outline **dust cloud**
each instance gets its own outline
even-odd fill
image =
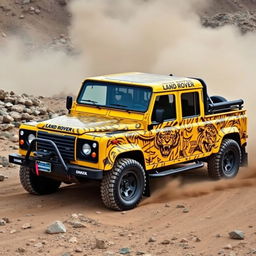
[[[144,200],[140,205],[141,206],[149,204],[160,203],[168,202],[174,200],[187,198],[192,197],[197,197],[205,195],[212,193],[216,191],[221,191],[225,190],[230,189],[255,186],[256,184],[256,167],[240,171],[240,175],[234,179],[226,180],[222,180],[217,182],[211,181],[203,182],[199,182],[192,184],[182,185],[182,182],[180,178],[175,179],[169,182],[165,182],[165,183],[161,188],[159,187],[152,195],[152,196]]]
[[[75,47],[80,50],[81,54],[87,61],[89,73],[94,75],[105,73],[136,71],[150,72],[164,74],[174,74],[179,76],[201,77],[209,84],[209,92],[231,99],[243,98],[249,111],[250,130],[248,134],[253,135],[253,128],[256,124],[253,114],[256,90],[253,76],[256,65],[256,33],[249,33],[242,35],[238,29],[233,26],[227,26],[216,29],[202,27],[197,13],[200,8],[206,8],[205,1],[178,1],[174,0],[144,1],[123,1],[111,0],[107,1],[99,0],[92,1],[77,0],[70,6],[73,14],[73,20],[70,32]],[[202,182],[194,184],[182,185],[182,181],[178,179],[167,183],[159,189],[141,204],[164,202],[179,198],[200,196],[216,191],[232,188],[256,185],[256,168],[244,172],[244,176],[231,180],[226,180],[218,182]],[[250,144],[250,154],[255,151]],[[249,137],[251,141],[255,138]]]
[[[81,54],[88,64],[87,72],[91,74],[100,74],[118,72],[137,71],[152,72],[166,74],[172,73],[179,76],[185,76],[202,77],[208,82],[210,91],[224,95],[229,98],[247,97],[249,92],[244,89],[250,90],[254,81],[252,74],[256,65],[256,33],[250,33],[242,35],[236,27],[228,26],[216,29],[202,28],[198,14],[198,8],[205,8],[206,1],[182,1],[174,0],[140,1],[136,0],[128,1],[109,0],[105,1],[101,0],[90,1],[78,0],[73,2],[70,7],[73,17],[72,25],[70,29],[70,34],[75,47],[80,50]]]
[[[205,7],[211,1],[195,0],[149,0],[145,1],[141,0],[122,1],[116,0],[72,0],[69,7],[72,17],[69,32],[74,50],[78,54],[72,55],[60,50],[28,50],[19,38],[8,39],[8,45],[0,48],[0,66],[1,88],[37,94],[50,95],[60,92],[76,92],[79,88],[82,79],[87,76],[110,73],[133,71],[140,71],[167,74],[172,73],[179,76],[185,76],[202,77],[207,81],[211,92],[224,95],[228,98],[247,97],[249,89],[251,95],[253,80],[252,76],[256,62],[255,54],[256,36],[253,32],[242,36],[236,28],[229,26],[217,29],[202,28],[197,12]],[[247,99],[248,105],[254,101]]]
[[[0,49],[0,77],[1,89],[12,90],[17,93],[27,93],[37,95],[51,96],[55,94],[59,94],[63,92],[72,92],[73,88],[77,91],[81,80],[82,69],[75,56],[71,57],[64,52],[50,49],[32,50],[28,49],[26,45],[18,38],[14,38],[8,39],[8,44],[3,45]]]

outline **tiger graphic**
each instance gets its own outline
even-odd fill
[[[211,152],[211,151],[216,145],[218,138],[217,139],[218,133],[218,132],[216,128],[213,124],[206,124],[206,125],[202,127],[198,127],[198,132],[199,134],[197,140],[197,146],[196,150],[197,150],[203,153],[207,152]]]
[[[156,134],[155,143],[156,148],[160,150],[162,156],[164,157],[168,157],[173,149],[177,147],[179,145],[180,137],[179,130],[177,129],[169,129],[171,130],[166,130],[162,132],[159,132]]]

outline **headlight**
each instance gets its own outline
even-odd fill
[[[76,156],[78,160],[83,161],[89,162],[96,163],[98,162],[99,146],[98,142],[96,141],[84,139],[77,138],[77,145]]]
[[[91,152],[91,146],[89,144],[85,143],[82,147],[82,151],[85,155],[89,155]]]
[[[28,141],[30,145],[32,141],[36,138],[34,134],[29,134],[28,137]]]

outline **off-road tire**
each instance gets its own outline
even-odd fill
[[[21,166],[20,169],[20,181],[24,189],[31,194],[38,195],[44,195],[53,193],[57,191],[61,184],[61,182],[56,180],[41,176],[37,176],[32,168]]]
[[[216,180],[223,179],[227,179],[235,177],[237,175],[241,162],[241,150],[239,145],[235,140],[229,139],[223,139],[219,152],[209,157],[208,162],[208,173],[210,177]]]
[[[127,158],[119,158],[116,162],[112,170],[107,172],[104,176],[101,185],[101,197],[104,204],[107,208],[120,211],[125,210],[129,210],[134,208],[138,205],[142,198],[146,185],[146,175],[144,169],[140,163],[135,160]],[[124,194],[129,192],[123,190],[127,183],[124,182],[128,181],[129,184],[129,180],[133,184],[136,183],[135,190],[131,196],[130,201],[128,197]],[[133,188],[132,184],[131,187]]]

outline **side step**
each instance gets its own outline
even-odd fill
[[[156,173],[149,174],[150,177],[161,177],[168,176],[168,175],[177,173],[191,170],[199,168],[201,168],[205,165],[204,164],[203,162],[197,162],[193,164],[191,164],[191,165],[178,168],[167,170],[166,171],[158,172],[156,170]]]

